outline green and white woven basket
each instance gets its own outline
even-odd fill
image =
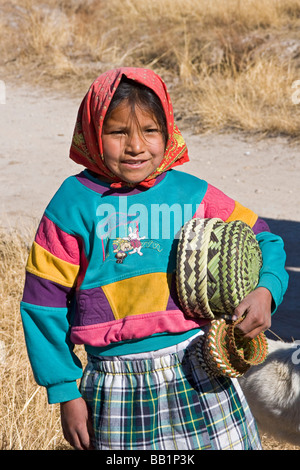
[[[260,248],[252,230],[249,226],[241,221],[223,222],[220,218],[204,219],[194,218],[187,222],[182,229],[177,250],[177,258],[176,279],[178,296],[183,310],[187,316],[195,318],[206,318],[212,321],[208,334],[199,341],[199,359],[204,368],[214,375],[226,375],[232,377],[237,377],[244,374],[251,365],[259,364],[265,360],[267,353],[267,342],[263,332],[252,340],[244,340],[236,327],[243,318],[233,322],[232,317],[235,309],[247,294],[254,290],[258,283],[262,259]]]

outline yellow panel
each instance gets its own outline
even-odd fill
[[[73,286],[79,270],[79,266],[69,263],[58,258],[43,248],[35,242],[33,242],[26,267],[27,271],[38,276],[58,283],[64,286],[71,287]]]
[[[151,273],[127,279],[103,286],[102,289],[107,297],[113,312],[116,319],[125,318],[123,317],[165,310],[169,299],[172,274],[160,273]]]
[[[240,220],[244,222],[250,226],[252,228],[257,220],[258,216],[254,212],[247,208],[241,205],[239,202],[235,201],[235,207],[232,213],[226,221],[226,222],[230,222],[236,220]]]

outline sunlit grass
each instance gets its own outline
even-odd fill
[[[193,131],[238,130],[274,135],[282,134],[298,139],[300,127],[300,107],[292,103],[293,83],[300,78],[300,41],[299,37],[300,17],[300,4],[298,0],[217,0],[213,1],[173,0],[111,0],[105,3],[94,0],[50,0],[41,3],[36,0],[13,0],[0,7],[2,14],[0,33],[2,52],[2,75],[66,92],[70,95],[83,96],[92,80],[105,70],[121,66],[136,66],[149,67],[161,74],[170,89],[176,112]]]

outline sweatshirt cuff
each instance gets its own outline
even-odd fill
[[[257,288],[260,287],[264,287],[268,289],[271,293],[272,297],[272,304],[271,311],[272,315],[274,314],[280,304],[282,300],[282,286],[280,281],[277,276],[274,275],[269,273],[264,273],[260,278]]]
[[[48,403],[51,404],[59,403],[76,399],[82,397],[78,389],[76,380],[72,382],[66,382],[49,386],[47,387]]]

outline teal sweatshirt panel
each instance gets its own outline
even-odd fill
[[[172,334],[168,333],[162,334],[154,334],[150,337],[145,338],[141,340],[131,341],[121,341],[117,343],[114,343],[104,348],[94,347],[87,345],[85,347],[86,352],[96,357],[107,356],[121,356],[127,354],[136,354],[159,350],[176,345],[188,339],[201,331],[203,328],[196,328],[182,333]]]
[[[257,287],[266,287],[271,293],[273,298],[272,313],[273,315],[280,304],[287,289],[288,285],[289,276],[285,268],[286,256],[284,248],[284,243],[281,237],[269,232],[262,232],[256,235],[256,238],[258,242],[262,253],[263,261],[263,265],[260,271],[260,279]]]
[[[69,340],[69,332],[68,309],[44,307],[21,302],[20,308],[28,353],[35,379],[38,384],[47,388],[49,404],[64,401],[66,396],[68,400],[77,398],[81,396],[78,390],[76,380],[81,378],[82,374],[82,366],[80,361],[73,351],[74,346]],[[47,367],[43,366],[47,363]]]

